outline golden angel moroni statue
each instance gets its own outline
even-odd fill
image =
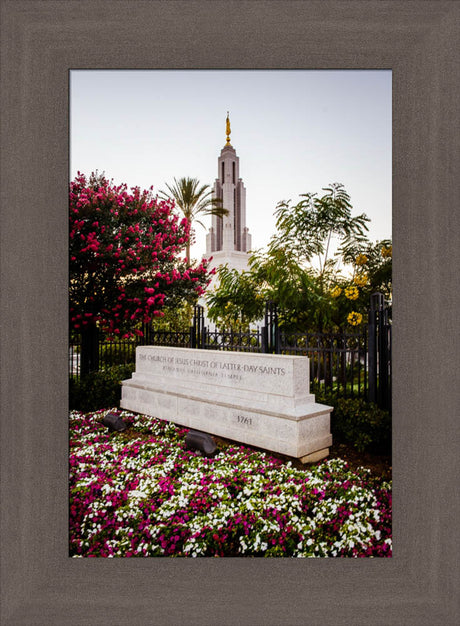
[[[226,145],[230,145],[230,136],[231,130],[229,116],[229,112],[227,112],[226,125],[226,132],[227,138],[226,136],[227,141]]]

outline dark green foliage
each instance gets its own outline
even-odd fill
[[[114,366],[110,368],[96,372],[91,373],[78,380],[74,378],[70,378],[69,383],[69,400],[70,410],[78,410],[83,412],[96,411],[96,410],[119,406],[121,395],[121,381],[130,377],[135,368],[135,363],[130,364]]]
[[[350,444],[359,452],[371,452],[385,454],[391,454],[392,422],[389,412],[381,409],[376,405],[357,398],[336,398],[326,394],[316,393],[316,401],[334,407],[331,417],[331,430],[334,441]]]

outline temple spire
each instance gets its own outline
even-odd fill
[[[221,203],[227,214],[221,217],[216,215],[212,215],[212,225],[207,237],[207,256],[219,253],[219,261],[224,257],[229,263],[229,267],[237,267],[242,270],[247,267],[248,252],[251,248],[251,236],[246,225],[246,192],[242,178],[240,177],[239,158],[230,143],[230,124],[229,114],[227,110],[226,127],[227,144],[222,148],[217,165],[217,176],[213,191],[213,197]]]
[[[232,145],[230,143],[230,136],[231,130],[229,117],[229,113],[227,110],[226,127],[226,133],[227,137],[226,138],[227,142],[226,145],[228,146]]]
[[[248,270],[249,264],[249,252],[251,248],[251,235],[246,225],[246,190],[240,174],[240,161],[236,151],[230,143],[230,133],[231,133],[229,113],[227,110],[226,127],[226,135],[227,143],[222,147],[217,162],[217,177],[214,184],[213,196],[227,212],[224,216],[212,215],[211,227],[206,237],[206,259],[213,258],[208,267],[211,270],[226,264],[228,268],[239,272]],[[220,281],[214,276],[210,285],[215,286]]]

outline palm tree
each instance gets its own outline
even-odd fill
[[[212,196],[212,190],[209,185],[204,185],[200,186],[198,179],[186,178],[181,178],[177,181],[174,177],[174,186],[166,185],[170,193],[159,191],[162,196],[167,198],[172,197],[175,201],[176,205],[180,208],[191,228],[194,222],[196,222],[205,228],[204,224],[197,217],[197,215],[203,216],[214,215],[221,217],[228,214],[228,210],[222,207],[222,201]],[[187,262],[190,263],[190,242],[188,241],[186,247]]]

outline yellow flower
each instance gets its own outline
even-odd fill
[[[354,311],[348,315],[347,320],[349,324],[355,326],[359,325],[362,321],[362,314]]]
[[[335,286],[332,290],[331,292],[331,296],[334,298],[335,298],[339,297],[342,292],[342,290],[339,286]]]
[[[366,264],[368,260],[368,257],[364,254],[360,254],[356,257],[355,261],[356,265],[361,266]]]
[[[352,300],[356,300],[359,296],[359,291],[357,287],[353,286],[350,286],[345,289],[345,295],[348,299]]]
[[[353,281],[355,285],[360,286],[362,287],[366,285],[368,280],[368,275],[366,274],[357,274],[359,275],[355,276],[354,281]]]
[[[392,257],[392,247],[391,245],[387,247],[382,247],[381,252],[381,253],[384,258],[391,257]]]

